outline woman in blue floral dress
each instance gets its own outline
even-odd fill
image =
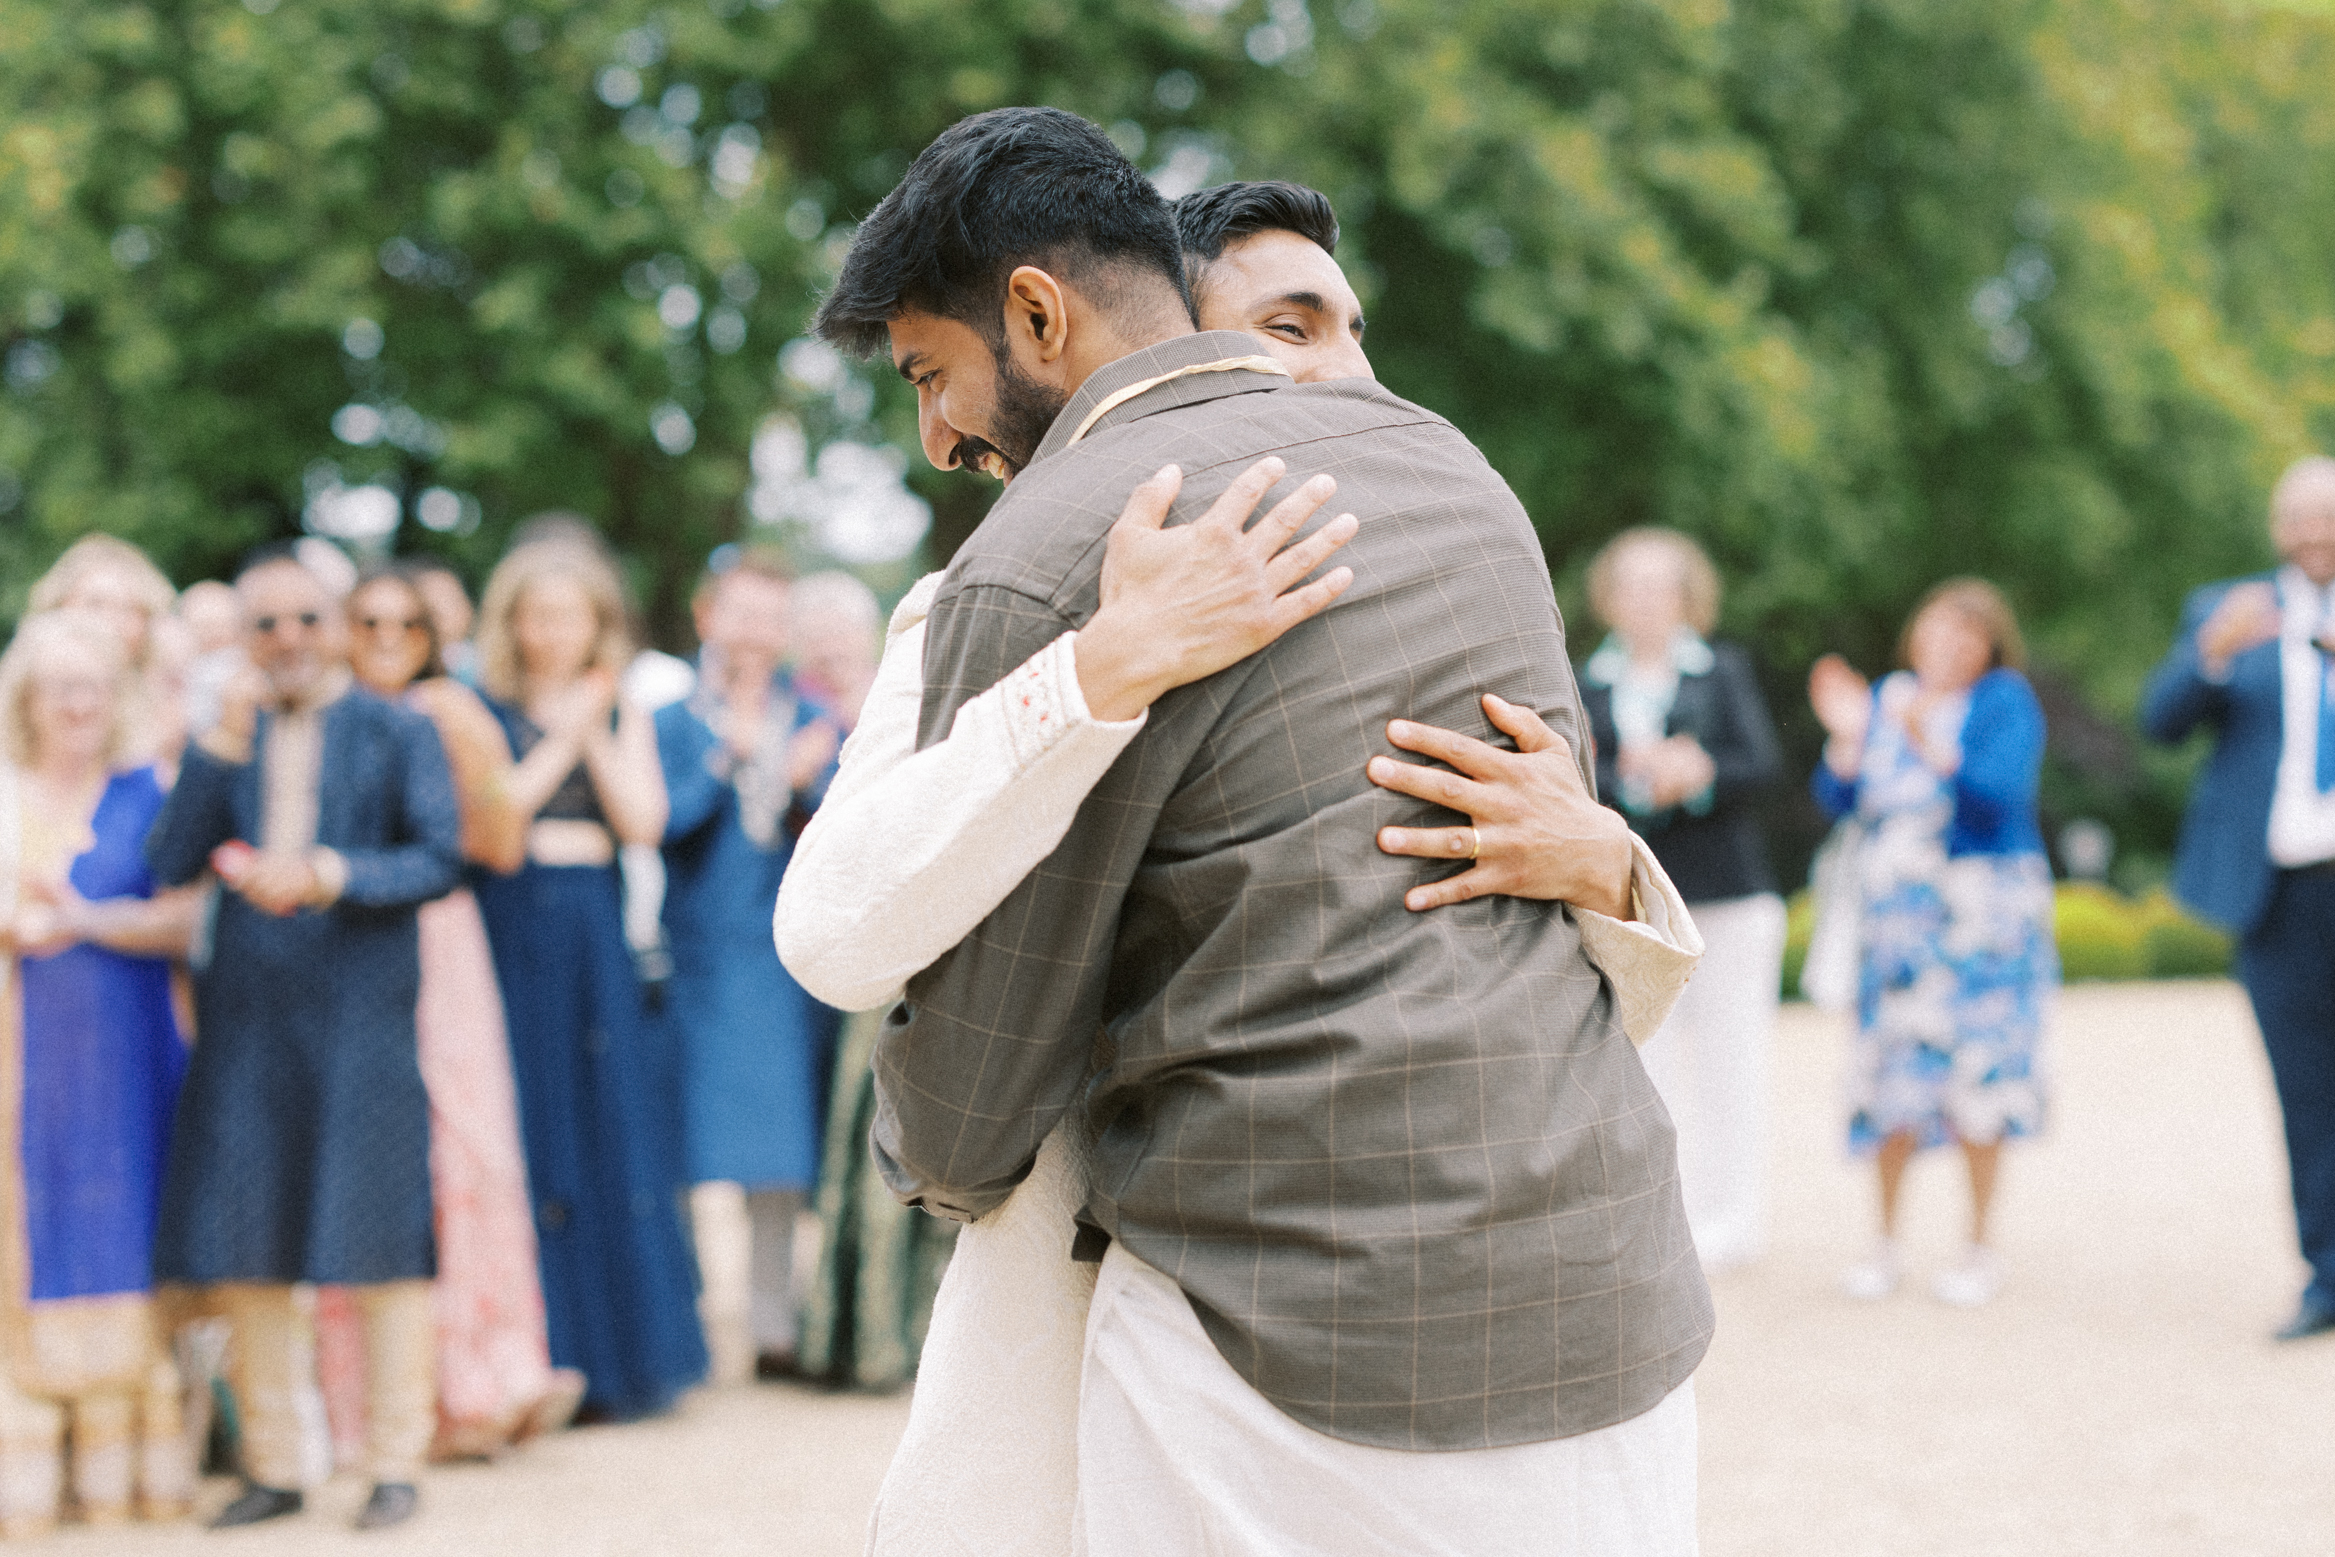
[[[1933,589],[1909,622],[1900,649],[1907,666],[1871,688],[1836,656],[1820,662],[1811,675],[1811,697],[1831,739],[1812,786],[1821,805],[1836,818],[1854,814],[1860,826],[1858,1031],[1851,1076],[1850,1150],[1878,1161],[1882,1228],[1880,1247],[1843,1279],[1852,1296],[1881,1298],[1896,1290],[1901,1267],[1896,1242],[1900,1190],[1907,1164],[1918,1150],[1957,1142],[1968,1167],[1972,1198],[1970,1242],[1958,1264],[1937,1276],[1932,1291],[1943,1301],[1971,1307],[1990,1300],[2001,1282],[1987,1227],[2003,1141],[2039,1131],[2046,1101],[2038,1048],[2059,969],[2052,933],[2052,884],[2035,808],[2046,734],[2041,708],[2019,668],[2023,655],[2014,618],[1999,592],[1982,581],[1964,578]]]

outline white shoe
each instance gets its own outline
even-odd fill
[[[1895,1242],[1883,1241],[1868,1259],[1847,1269],[1841,1276],[1841,1289],[1848,1297],[1867,1302],[1880,1301],[1894,1294],[1901,1280],[1901,1265]]]
[[[2000,1265],[1993,1252],[1982,1246],[1972,1245],[1967,1248],[1961,1262],[1955,1267],[1938,1273],[1932,1281],[1932,1294],[1939,1302],[1958,1307],[1973,1308],[1984,1306],[1996,1296],[2002,1284]]]

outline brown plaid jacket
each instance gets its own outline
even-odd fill
[[[1712,1307],[1683,1221],[1671,1126],[1564,909],[1499,897],[1414,915],[1404,890],[1452,867],[1381,854],[1379,826],[1450,823],[1449,814],[1373,787],[1363,774],[1392,716],[1414,717],[1495,739],[1476,699],[1486,689],[1532,705],[1581,752],[1584,726],[1542,552],[1521,506],[1471,445],[1443,420],[1363,380],[1302,386],[1255,372],[1204,373],[1159,386],[1114,409],[1074,448],[1069,434],[1109,392],[1182,366],[1251,354],[1249,337],[1215,333],[1173,338],[1093,374],[949,570],[927,626],[922,742],[945,736],[957,708],[1095,610],[1105,535],[1131,487],[1170,461],[1187,473],[1176,517],[1196,516],[1255,458],[1281,454],[1295,480],[1326,470],[1362,529],[1341,554],[1357,581],[1334,608],[1233,669],[1171,693],[1085,803],[1065,841],[968,939],[913,981],[877,1046],[876,1157],[896,1193],[942,1214],[971,1219],[1001,1204],[1064,1111],[1084,1105],[1098,1133],[1089,1216],[1181,1285],[1227,1362],[1291,1417],[1341,1439],[1414,1450],[1486,1447],[1577,1435],[1645,1412],[1694,1370],[1712,1333]]]

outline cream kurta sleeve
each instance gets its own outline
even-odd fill
[[[920,752],[914,748],[921,707],[924,621],[939,580],[937,573],[919,582],[894,613],[877,676],[827,796],[795,848],[773,916],[778,951],[790,971],[817,998],[848,1011],[884,1005],[917,973],[963,939],[1061,842],[1085,797],[1146,721],[1096,721],[1087,709],[1075,675],[1074,633],[1064,634],[959,711],[947,738]]]
[[[894,611],[880,668],[825,800],[797,844],[773,914],[777,948],[786,966],[814,997],[845,1010],[871,1009],[895,999],[907,980],[967,936],[1062,841],[1084,799],[1146,721],[1096,721],[1085,705],[1075,671],[1075,633],[1064,634],[959,711],[947,738],[920,752],[914,747],[921,710],[924,623],[941,575],[921,579]],[[1575,909],[1586,953],[1612,983],[1627,1036],[1642,1044],[1667,1015],[1704,949],[1684,904],[1648,848],[1633,835],[1633,890],[1637,923]]]

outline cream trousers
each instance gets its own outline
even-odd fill
[[[227,1283],[211,1289],[211,1300],[233,1327],[231,1376],[241,1416],[244,1472],[253,1482],[277,1489],[296,1489],[304,1483],[299,1393],[313,1373],[315,1347],[311,1312],[296,1301],[293,1287],[281,1284]],[[429,1281],[413,1280],[349,1287],[362,1315],[365,1338],[369,1473],[375,1482],[414,1482],[420,1473],[435,1427],[435,1330]]]

